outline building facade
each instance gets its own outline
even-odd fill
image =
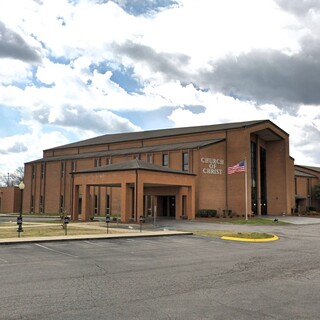
[[[15,213],[20,212],[21,200],[21,192],[19,188],[17,187],[0,187],[0,213]]]
[[[95,215],[103,216],[107,214],[121,216],[122,221],[139,221],[139,216],[185,218],[194,219],[197,212],[202,209],[214,210],[220,213],[231,212],[241,215],[268,215],[291,214],[296,206],[294,171],[294,161],[289,154],[289,135],[269,120],[261,120],[226,124],[155,130],[105,135],[50,149],[44,150],[42,158],[25,164],[25,185],[23,207],[24,213],[67,213],[75,220],[79,219],[86,220]],[[245,171],[228,174],[228,169],[241,161],[245,162]]]
[[[312,211],[320,211],[320,168],[318,167],[305,166],[299,165],[295,165],[295,212],[299,214],[300,213],[306,213]]]

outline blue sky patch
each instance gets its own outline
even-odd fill
[[[95,70],[102,74],[106,73],[107,71],[111,71],[112,73],[111,80],[116,83],[127,92],[129,93],[138,92],[142,87],[138,81],[136,80],[133,72],[133,68],[125,68],[122,66],[116,69],[111,66],[106,62],[102,63],[98,64],[100,65],[91,64],[89,68],[91,73]],[[88,80],[87,84],[88,84],[92,83]]]
[[[139,92],[139,89],[143,87],[135,80],[132,67],[131,69],[114,70],[112,76],[111,75],[111,80],[118,84],[121,87],[129,93],[135,92]]]
[[[114,111],[112,112],[131,121],[133,124],[142,128],[145,130],[149,130],[174,127],[174,123],[167,118],[171,115],[173,109],[172,107],[164,107],[158,110],[148,111],[118,112]]]
[[[29,127],[20,124],[20,115],[19,111],[15,108],[11,108],[6,106],[0,105],[0,119],[3,119],[2,123],[0,127],[0,137],[5,137],[14,135],[19,134],[23,134],[29,131]]]

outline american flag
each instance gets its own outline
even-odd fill
[[[231,174],[239,172],[244,172],[245,170],[245,160],[244,160],[239,161],[236,165],[229,167],[228,168],[228,174]]]

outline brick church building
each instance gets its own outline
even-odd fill
[[[104,216],[108,214],[121,217],[121,221],[138,221],[140,216],[181,218],[194,219],[197,212],[202,209],[215,210],[219,213],[224,212],[231,212],[241,215],[269,215],[290,214],[296,206],[294,162],[289,153],[289,135],[269,120],[243,122],[145,131],[105,135],[45,150],[42,158],[25,164],[25,185],[23,207],[24,213],[65,213],[71,216],[73,220],[87,220],[93,216]]]

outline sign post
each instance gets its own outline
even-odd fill
[[[66,216],[65,218],[64,216],[64,223],[65,235],[67,235],[67,226],[69,222],[70,218]]]

